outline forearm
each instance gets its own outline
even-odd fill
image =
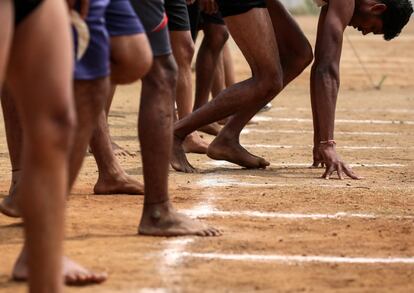
[[[316,100],[315,102],[316,95],[316,91],[314,77],[315,68],[316,67],[312,66],[311,73],[310,85],[310,89],[311,107],[312,111],[313,125],[314,135],[313,137],[314,147],[317,147],[319,143],[320,139],[319,130],[319,123],[316,111]]]
[[[339,76],[338,69],[332,65],[327,66],[318,64],[316,63],[312,69],[311,80],[311,93],[312,109],[315,133],[314,138],[315,143],[322,141],[330,140],[334,139],[334,134],[335,114],[337,97],[339,86]]]

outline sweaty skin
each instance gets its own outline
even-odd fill
[[[342,1],[330,1],[329,5],[325,5],[322,9],[319,20],[317,37],[315,51],[315,61],[312,67],[311,74],[311,101],[314,126],[314,161],[313,166],[317,167],[320,163],[326,165],[326,169],[322,177],[328,180],[333,172],[337,172],[340,179],[343,179],[343,173],[355,180],[360,178],[337,155],[334,142],[320,144],[321,141],[330,141],[334,139],[334,132],[335,110],[339,86],[339,65],[341,54],[344,29],[350,24],[355,8],[355,0],[344,0]]]
[[[145,187],[144,205],[140,224],[138,230],[139,234],[157,236],[180,236],[187,235],[210,236],[217,236],[221,234],[218,230],[207,226],[202,223],[176,212],[169,201],[168,184],[168,177],[172,143],[172,133],[174,117],[174,104],[176,89],[177,66],[172,55],[155,56],[153,65],[149,73],[143,78],[139,117],[139,131]]]
[[[173,154],[171,164],[175,170],[186,172],[196,172],[188,161],[182,148],[182,142],[186,135],[195,129],[221,119],[231,116],[226,125],[209,147],[208,154],[211,158],[233,162],[247,168],[264,168],[270,164],[264,159],[250,153],[240,145],[239,138],[241,131],[254,115],[280,92],[284,87],[304,70],[310,63],[312,59],[312,51],[310,45],[297,24],[279,1],[269,0],[266,8],[255,8],[243,14],[224,18],[227,26],[232,36],[244,55],[252,71],[252,77],[227,88],[214,99],[185,118],[175,123]]]
[[[27,267],[30,275],[29,282],[30,292],[63,292],[62,283],[62,266],[65,200],[68,184],[68,157],[73,137],[75,116],[74,111],[72,85],[73,60],[69,22],[64,1],[46,0],[18,25],[14,33],[7,79],[7,86],[15,100],[24,131],[24,146],[22,150],[22,169],[19,188],[20,195],[18,204],[23,216],[27,249]],[[28,48],[36,52],[36,54],[28,54]],[[41,79],[33,78],[40,75]],[[0,9],[3,14],[3,4]]]
[[[178,67],[178,73],[176,97],[176,101],[178,113],[178,118],[181,119],[191,113],[193,108],[192,95],[192,78],[191,63],[194,53],[194,43],[191,36],[191,32],[189,30],[185,31],[170,31],[170,36],[172,51]],[[186,153],[194,153],[205,154],[207,151],[208,143],[204,141],[196,131],[188,135],[183,145]]]

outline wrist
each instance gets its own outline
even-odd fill
[[[333,140],[323,140],[319,141],[319,147],[335,147],[336,145],[336,141],[332,139]]]

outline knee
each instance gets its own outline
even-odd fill
[[[91,80],[75,80],[74,86],[75,90],[75,100],[77,116],[80,127],[88,126],[94,122],[103,110],[106,104],[106,102],[109,96],[109,92],[110,82],[108,77]]]
[[[178,68],[184,68],[186,67],[191,68],[191,64],[193,56],[195,51],[194,44],[191,39],[182,42],[182,43],[178,49],[179,52],[176,52],[179,54],[174,53],[174,57],[178,66]]]
[[[156,57],[152,68],[149,74],[145,78],[146,83],[152,84],[152,87],[158,91],[166,91],[171,92],[171,95],[173,95],[176,85],[177,81],[178,69],[177,64],[171,54],[168,56]]]
[[[227,29],[226,26],[222,25],[214,25],[214,29],[210,29],[205,31],[205,35],[203,40],[210,49],[215,50],[221,50],[228,39],[229,38],[229,34]]]
[[[256,82],[257,88],[256,92],[259,98],[272,98],[276,96],[283,88],[283,75],[282,70],[277,68],[277,66],[268,66],[263,72],[265,74],[259,74],[253,77]]]
[[[76,119],[76,113],[74,107],[67,105],[65,106],[55,107],[43,115],[34,123],[29,127],[33,130],[25,132],[25,137],[27,137],[28,145],[32,145],[40,152],[44,152],[46,153],[55,151],[69,153],[77,124]],[[42,155],[38,158],[41,159]]]

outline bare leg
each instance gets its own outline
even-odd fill
[[[70,158],[70,187],[72,187],[81,167],[89,141],[97,123],[99,115],[104,108],[105,103],[109,90],[109,77],[99,78],[101,79],[89,80],[75,80],[75,93],[76,109],[78,117],[78,126],[76,132],[75,139]]]
[[[4,79],[5,73],[7,69],[9,54],[10,47],[12,39],[13,25],[13,12],[12,1],[7,0],[0,3],[0,19],[2,20],[2,24],[0,28],[0,42],[3,46],[0,46],[0,90],[2,98],[5,94],[5,91],[1,91]],[[14,182],[17,180],[17,169],[20,168],[20,161],[17,166],[12,164],[12,170],[16,170],[13,174],[12,183],[10,189],[11,191],[15,184]],[[9,110],[13,112],[15,118],[17,119],[7,120],[5,116],[5,125],[10,124],[18,120],[17,115],[17,110],[12,102],[12,106],[13,108]],[[17,138],[14,134],[6,131],[6,136],[8,141]],[[20,153],[20,150],[16,151],[9,149],[10,156],[15,156],[17,152]],[[3,104],[3,97],[2,100],[2,110],[10,104],[10,103]],[[2,210],[2,206],[0,203],[0,213]]]
[[[203,123],[209,123],[214,119],[219,119],[234,114],[220,134],[210,146],[207,154],[214,159],[226,160],[248,168],[263,168],[269,164],[265,160],[249,153],[239,145],[239,133],[250,119],[285,86],[299,74],[312,61],[312,52],[309,44],[297,24],[285,9],[281,3],[275,0],[268,0],[269,15],[264,9],[254,9],[245,14],[226,18],[226,22],[232,35],[248,62],[253,72],[253,78],[234,85],[225,90],[214,100],[185,120],[177,122],[175,134],[176,138],[175,149],[187,132]],[[183,159],[179,170],[187,171],[189,163]],[[256,23],[253,29],[248,27],[250,23]],[[263,48],[256,45],[260,43],[267,45]],[[267,38],[263,40],[263,31]],[[260,31],[260,41],[255,41],[259,36]],[[248,32],[249,28],[256,32]],[[182,152],[176,155],[182,157]],[[238,97],[238,101],[233,100]]]
[[[78,126],[75,133],[75,138],[70,155],[69,180],[68,185],[72,186],[79,171],[83,160],[86,149],[92,133],[95,127],[99,113],[103,113],[105,98],[108,94],[109,82],[109,78],[100,78],[102,79],[83,81],[75,81],[75,93],[76,109],[78,116]],[[72,285],[83,285],[93,283],[100,283],[106,280],[106,274],[102,274],[91,272],[67,258],[63,258],[64,268],[63,273],[65,277],[65,282]],[[26,250],[28,247],[26,244],[13,270],[13,277],[17,280],[26,280],[28,275]],[[8,198],[11,205],[12,211],[19,211],[15,206],[16,200],[19,201],[20,195],[28,191],[18,190],[15,200],[13,192]],[[21,141],[15,140],[14,147],[19,151]],[[19,128],[15,129],[15,125],[12,129],[18,132]],[[8,110],[6,117],[10,114]],[[15,215],[19,216],[20,212]],[[24,167],[22,172],[25,172]]]
[[[312,53],[311,48],[306,38],[301,31],[299,27],[281,3],[276,0],[268,0],[267,5],[275,32],[275,36],[278,42],[279,52],[283,73],[283,88],[301,73],[312,60]],[[241,131],[249,120],[264,106],[274,97],[270,97],[265,99],[255,107],[246,107],[246,110],[235,114],[226,125],[218,137],[212,143],[208,151],[208,155],[215,159],[224,159],[238,163],[234,158],[234,150],[239,148],[239,138]]]
[[[104,111],[101,112],[98,123],[90,142],[91,149],[96,160],[99,172],[99,177],[94,189],[95,194],[143,194],[143,185],[124,171],[117,160],[116,155],[132,155],[129,151],[125,150],[112,141],[109,133],[109,129],[107,121],[107,116],[113,97],[115,90],[115,83],[125,83],[132,82],[145,75],[148,71],[152,64],[152,54],[145,34],[139,34],[135,35],[111,37],[111,65],[112,71],[111,75],[112,83],[109,95],[109,100],[106,104],[106,116]]]
[[[152,64],[152,53],[145,33],[122,36],[115,36],[111,37],[111,88],[108,100],[105,109],[107,119],[111,107],[117,84],[126,84],[131,83],[143,77],[149,70]],[[135,154],[125,149],[112,140],[110,136],[113,151],[116,156],[135,156]],[[110,129],[103,125],[99,125],[101,129]],[[111,169],[116,169],[115,167]]]
[[[23,141],[22,132],[19,115],[15,105],[15,102],[7,91],[5,89],[2,94],[1,101],[5,126],[7,142],[11,162],[12,170],[11,184],[9,190],[9,195],[0,204],[0,212],[11,217],[20,217],[21,215],[16,203],[13,200],[13,195],[15,194],[21,171],[21,156]]]
[[[212,86],[213,80],[213,76],[211,73],[215,71],[219,60],[220,54],[225,43],[228,38],[228,33],[226,27],[223,25],[208,23],[204,25],[204,37],[197,56],[196,65],[196,85],[194,110],[196,110],[207,103]],[[217,123],[212,123],[214,124],[201,126],[199,130],[212,135],[217,135],[221,128]]]
[[[99,177],[94,189],[95,194],[144,194],[144,189],[143,185],[123,170],[114,154],[112,150],[108,127],[106,122],[106,118],[103,111],[100,115],[98,125],[94,132],[93,136],[90,142],[90,145],[98,167],[99,173]]]
[[[228,42],[226,42],[223,48],[223,54],[222,52],[223,58],[224,71],[225,79],[225,87],[228,87],[236,83],[235,72],[233,61],[231,54],[231,53]]]
[[[228,42],[226,42],[223,48],[222,53],[222,58],[224,74],[225,87],[223,88],[226,88],[236,83],[235,73],[233,61],[231,54],[231,53]],[[219,124],[224,125],[228,122],[229,117],[219,121]]]
[[[271,21],[267,9],[261,9],[255,8],[244,14],[225,18],[227,26],[250,66],[253,74],[252,78],[233,85],[223,91],[214,99],[191,115],[175,123],[175,134],[174,155],[175,163],[173,167],[177,170],[187,172],[191,171],[191,166],[179,151],[179,147],[184,137],[194,129],[237,113],[243,112],[247,109],[261,107],[263,100],[271,99],[281,90],[283,74],[279,58],[278,48]],[[245,150],[236,142],[232,141],[230,148],[234,150],[233,152],[226,151],[228,158],[224,158],[224,154],[218,150],[217,145],[210,151],[209,155],[214,158],[225,159],[248,168],[262,168],[269,164],[266,160],[252,155]]]
[[[155,57],[153,66],[148,74],[143,80],[139,118],[139,136],[141,145],[145,187],[144,207],[138,232],[145,235],[166,236],[194,235],[205,236],[215,236],[221,233],[215,229],[209,228],[202,224],[176,212],[169,201],[168,188],[168,177],[170,156],[172,143],[173,109],[176,86],[176,65],[172,55]]]
[[[223,52],[221,52],[219,56],[218,62],[215,70],[211,89],[211,93],[213,98],[217,96],[220,92],[226,88],[225,83],[225,76],[224,67]]]
[[[28,259],[30,292],[62,292],[62,265],[65,197],[68,185],[68,156],[74,128],[74,108],[72,98],[72,85],[71,80],[73,59],[71,45],[71,38],[66,9],[63,1],[45,0],[38,8],[19,25],[15,32],[8,76],[8,87],[15,98],[24,131],[24,144],[22,150],[22,171],[18,199],[25,223]],[[36,54],[27,54],[27,48],[36,52]],[[33,78],[39,75],[43,78]]]
[[[72,147],[70,157],[69,180],[68,184],[72,186],[81,166],[87,145],[97,119],[98,114],[104,105],[104,99],[107,94],[109,82],[109,78],[87,81],[75,81],[75,92],[76,108],[78,116],[78,126],[75,135],[74,143]],[[65,283],[72,285],[82,285],[100,283],[106,280],[107,276],[106,274],[92,272],[71,260],[65,257],[63,260],[63,272]],[[25,245],[14,267],[12,275],[15,280],[26,280],[28,277],[27,262],[27,251],[28,245]],[[10,199],[11,207],[15,207],[16,200],[19,201],[20,195],[23,191],[17,189],[17,194],[11,194],[6,198]],[[16,209],[19,213],[16,215],[20,217],[20,211]]]
[[[193,108],[192,94],[191,67],[191,63],[194,53],[194,45],[190,31],[170,31],[170,35],[173,54],[178,66],[178,72],[176,100],[178,111],[178,118],[180,119],[190,114]],[[188,153],[196,153],[205,154],[207,151],[208,143],[203,140],[196,131],[187,136],[183,144],[184,150]]]

